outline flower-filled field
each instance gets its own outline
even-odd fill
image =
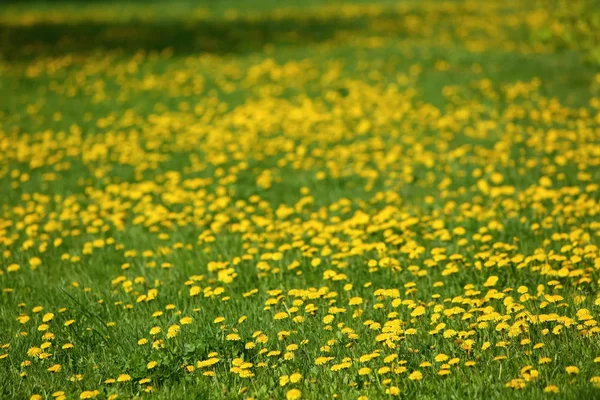
[[[593,1],[316,1],[234,0],[225,2],[10,2],[0,12],[0,399],[391,399],[600,398],[600,168],[600,10]]]

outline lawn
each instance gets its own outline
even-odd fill
[[[596,0],[416,1],[138,1],[38,2],[21,0],[2,4],[0,16],[0,398],[5,399],[425,399],[600,399],[600,247],[600,5]]]

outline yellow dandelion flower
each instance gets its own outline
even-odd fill
[[[51,321],[54,317],[54,314],[52,313],[47,313],[43,315],[42,320],[43,322],[47,322]]]
[[[302,380],[302,376],[300,373],[296,372],[294,373],[292,373],[289,378],[291,383],[296,383]]]
[[[546,393],[559,393],[560,390],[558,386],[554,385],[548,385],[542,390]]]
[[[276,320],[279,320],[284,319],[289,317],[289,315],[285,312],[278,312],[272,317]]]
[[[578,367],[574,366],[567,366],[566,368],[565,366],[565,371],[569,374],[578,374],[580,371]]]
[[[161,332],[161,328],[158,326],[154,326],[154,327],[150,329],[149,334],[152,335],[156,335],[160,333]]]
[[[414,371],[410,374],[409,375],[409,379],[414,381],[418,381],[422,379],[423,376],[421,372],[419,371]]]
[[[297,400],[301,398],[302,394],[302,392],[298,389],[292,389],[286,392],[286,400]]]
[[[425,307],[421,306],[417,306],[411,313],[412,318],[413,317],[417,317],[422,315],[425,314]]]
[[[83,391],[80,395],[80,399],[84,400],[87,399],[92,399],[98,396],[101,393],[97,390],[94,390],[90,391]]]
[[[399,396],[400,392],[400,390],[399,388],[395,386],[392,386],[386,389],[386,394],[388,394],[392,396]]]
[[[363,299],[360,297],[352,297],[348,302],[349,305],[359,305],[363,303]]]
[[[56,373],[59,372],[62,368],[60,364],[55,364],[51,366],[46,369],[50,372]]]
[[[241,340],[241,338],[238,334],[234,333],[231,333],[226,336],[226,340],[231,341],[237,341]]]

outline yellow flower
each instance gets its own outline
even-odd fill
[[[417,306],[411,313],[411,316],[414,317],[420,316],[424,314],[425,314],[425,307],[421,306]]]
[[[388,394],[392,396],[397,396],[400,394],[400,390],[399,388],[395,386],[392,386],[386,389],[386,394]]]
[[[38,347],[30,347],[27,352],[28,356],[33,357],[39,356],[42,352],[42,349]]]
[[[359,305],[363,303],[363,299],[360,297],[352,297],[349,301],[349,305]]]
[[[61,365],[59,364],[55,364],[46,369],[50,372],[56,373],[60,371],[61,369]]]
[[[559,393],[560,389],[555,385],[548,385],[542,390],[546,393]]]
[[[219,362],[219,360],[220,359],[213,357],[203,361],[198,361],[196,365],[199,368],[203,368],[209,366],[211,366]]]
[[[176,337],[179,333],[181,328],[180,327],[179,325],[170,325],[167,331],[167,338],[172,338]]]
[[[491,276],[484,282],[483,286],[487,287],[491,287],[495,286],[498,280],[498,277],[496,276]]]
[[[514,390],[522,389],[526,387],[526,383],[523,379],[517,378],[515,378],[508,382],[505,386],[509,388],[516,389]]]
[[[296,389],[290,389],[286,394],[286,399],[289,400],[297,400],[301,398],[302,394],[302,393],[300,390]]]
[[[151,328],[150,332],[149,330],[150,335],[156,335],[161,332],[161,328],[158,326],[154,326],[156,327]]]
[[[296,372],[296,373],[291,374],[289,378],[291,383],[295,383],[299,382],[302,378],[302,375],[300,373]]]
[[[7,272],[15,272],[19,270],[20,270],[20,265],[16,264],[10,264],[7,268]]]
[[[42,262],[41,261],[38,257],[32,257],[29,261],[31,269],[35,270]]]
[[[318,365],[322,365],[334,359],[332,358],[334,357],[319,357],[315,359],[315,364]]]
[[[80,394],[80,399],[84,400],[85,399],[91,399],[96,397],[101,393],[97,390],[92,390],[94,391],[85,391]]]
[[[569,374],[578,374],[580,371],[578,367],[574,366],[567,366],[565,369],[565,371]]]
[[[50,321],[54,318],[54,314],[52,313],[47,313],[42,317],[42,321],[44,322],[48,322]]]
[[[131,376],[127,374],[120,374],[117,379],[117,382],[126,382],[131,380]]]
[[[285,312],[279,312],[275,314],[273,318],[276,320],[280,320],[283,319],[288,318],[289,315]]]
[[[414,371],[409,375],[409,379],[411,380],[418,381],[422,379],[422,373],[419,371]]]
[[[156,367],[158,363],[155,361],[151,361],[147,363],[147,369],[152,369]]]

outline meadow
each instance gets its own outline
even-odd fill
[[[277,0],[62,2],[11,1],[0,7],[0,395],[2,399],[482,399],[600,399],[599,283],[600,277],[600,5],[596,0],[392,1]]]

